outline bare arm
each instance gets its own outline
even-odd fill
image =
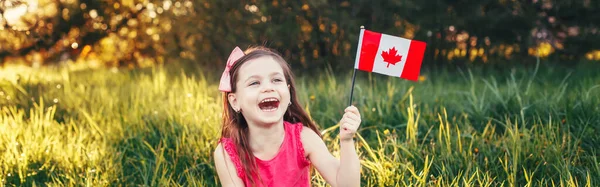
[[[340,141],[340,166],[338,170],[337,177],[337,182],[338,186],[360,186],[360,162],[357,154],[355,148],[353,139],[348,141]]]
[[[301,133],[301,139],[307,155],[309,159],[321,175],[326,181],[329,184],[333,187],[337,187],[337,174],[339,170],[340,161],[331,154],[328,150],[324,142],[314,131],[307,127],[304,127]]]
[[[244,187],[244,184],[237,174],[236,169],[228,154],[226,153],[221,144],[219,144],[216,148],[213,154],[214,155],[215,165],[216,170],[222,186],[227,187]]]
[[[354,144],[353,137],[360,124],[360,115],[354,106],[346,108],[346,113],[340,122],[340,160],[336,159],[328,150],[322,139],[312,130],[306,127],[303,130],[301,134],[302,141],[307,155],[315,167],[327,182],[329,184],[333,187],[344,186],[360,186],[360,162]]]

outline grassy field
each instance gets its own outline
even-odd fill
[[[443,71],[424,71],[420,83],[358,71],[353,103],[361,110],[363,121],[357,141],[362,167],[362,186],[600,186],[600,163],[598,156],[600,140],[600,74],[597,67],[569,69],[545,66],[525,70],[518,68],[503,72],[475,69],[449,72]],[[54,68],[33,69],[12,67],[0,70],[0,186],[218,186],[211,155],[220,131],[220,114],[222,107],[215,74],[193,73],[196,69],[169,66],[137,70],[104,69],[72,71]],[[338,156],[337,132],[336,125],[348,100],[351,72],[335,73],[325,71],[316,76],[301,76],[297,79],[301,100],[322,130],[325,141],[334,155]],[[316,174],[313,179],[314,186],[324,186],[324,180]]]

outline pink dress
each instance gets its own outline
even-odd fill
[[[300,122],[294,124],[284,121],[285,136],[279,151],[275,157],[269,160],[262,160],[255,157],[259,170],[262,179],[267,186],[286,186],[303,187],[310,186],[309,170],[310,162],[304,155],[304,149],[301,142],[300,133],[303,127],[303,126]],[[222,138],[220,141],[232,160],[236,168],[237,174],[244,182],[247,187],[252,186],[246,176],[240,161],[236,147],[229,138]]]

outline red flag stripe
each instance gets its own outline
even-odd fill
[[[362,44],[361,48],[360,57],[358,68],[360,70],[371,72],[372,72],[374,64],[382,34],[380,33],[370,31],[365,29],[364,31]]]
[[[426,43],[420,41],[412,40],[411,41],[411,42],[409,50],[407,56],[406,62],[400,77],[403,78],[414,81],[418,81],[418,77],[420,73],[420,69],[421,65],[423,59],[426,46]]]

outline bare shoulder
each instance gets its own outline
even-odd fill
[[[307,156],[311,154],[310,153],[314,152],[315,147],[320,147],[322,143],[324,145],[323,141],[317,133],[308,127],[304,126],[303,127],[301,133],[301,140]]]
[[[321,139],[318,134],[308,127],[307,126],[303,126],[301,132],[301,136],[303,139],[307,138],[311,139],[315,139],[315,138],[320,140]]]
[[[228,155],[223,147],[222,143],[219,143],[215,149],[213,153],[213,157],[215,164],[217,170],[224,170],[222,169],[228,170],[227,166],[231,166],[234,164],[233,163],[229,155]]]
[[[218,158],[222,159],[227,154],[224,154],[224,149],[221,143],[219,143],[216,147],[214,151],[213,150],[213,155],[215,159]]]
[[[301,137],[306,156],[308,157],[312,164],[317,170],[331,186],[337,186],[336,184],[337,169],[338,171],[340,161],[333,156],[329,151],[328,148],[323,140],[318,134],[308,127],[304,127],[301,133]]]
[[[236,168],[232,161],[230,157],[226,152],[221,143],[219,143],[215,149],[213,153],[215,165],[216,170],[220,181],[222,186],[244,186],[242,181],[237,174]]]

